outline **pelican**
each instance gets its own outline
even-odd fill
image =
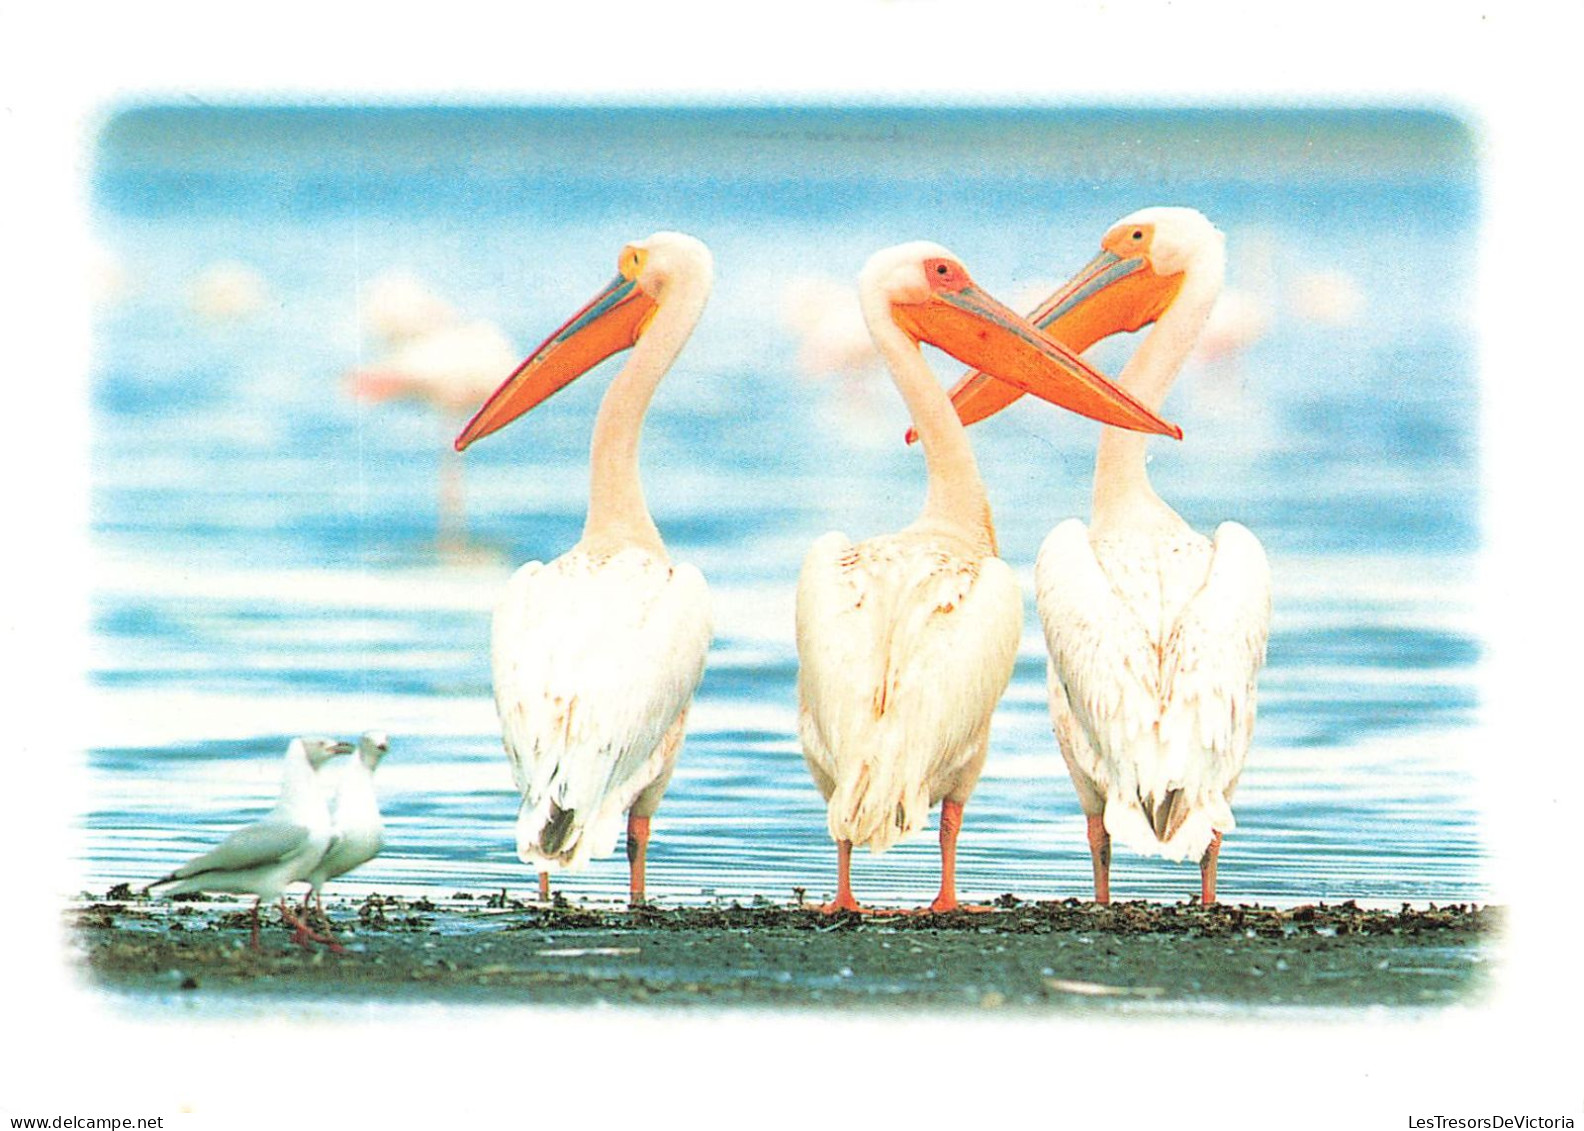
[[[304,912],[311,897],[317,911],[322,916],[321,888],[327,881],[345,874],[375,858],[384,848],[383,824],[373,783],[373,773],[389,749],[388,735],[382,730],[367,730],[358,738],[357,758],[345,767],[337,784],[331,808],[333,836],[330,846],[307,878],[309,889],[303,900]]]
[[[638,469],[639,436],[645,411],[660,380],[683,347],[703,311],[711,288],[712,258],[700,240],[662,231],[622,249],[616,278],[532,354],[488,400],[455,440],[458,450],[504,426],[612,354],[631,347],[633,352],[602,400],[593,431],[588,515],[580,542],[550,563],[528,562],[513,575],[493,615],[492,662],[495,697],[504,743],[522,799],[516,823],[517,856],[539,871],[540,899],[549,898],[549,871],[574,868],[613,849],[625,813],[631,903],[642,903],[650,820],[662,799],[682,744],[687,710],[702,674],[712,631],[707,587],[698,569],[671,562],[643,498]]]
[[[870,259],[860,276],[860,301],[866,323],[922,438],[929,489],[921,517],[901,532],[853,544],[840,532],[816,540],[801,570],[796,607],[801,739],[806,762],[827,804],[828,829],[838,848],[838,891],[824,911],[862,910],[851,891],[850,868],[854,844],[881,851],[919,828],[940,802],[941,886],[931,911],[956,909],[955,857],[963,810],[984,765],[992,710],[1009,681],[1021,633],[1022,597],[1012,570],[997,557],[989,505],[967,437],[919,349],[924,340],[1050,401],[1117,424],[1180,436],[1181,432],[1138,405],[1077,358],[977,288],[960,262],[936,243],[916,242],[881,251]]]
[[[308,938],[337,945],[313,932],[288,909],[283,893],[289,885],[305,879],[326,852],[333,834],[328,808],[316,774],[332,757],[352,752],[352,744],[312,736],[292,739],[285,755],[281,790],[277,803],[262,819],[235,831],[212,850],[189,861],[144,889],[153,896],[218,891],[256,895],[252,916],[252,948],[259,949],[259,908],[264,899],[279,900],[282,917],[296,929],[292,940],[306,947]]]
[[[1073,518],[1058,525],[1043,542],[1035,566],[1037,602],[1049,652],[1048,691],[1054,729],[1086,819],[1097,902],[1108,903],[1111,841],[1171,860],[1199,860],[1203,903],[1215,902],[1217,862],[1223,835],[1235,827],[1230,803],[1250,746],[1255,719],[1257,674],[1264,661],[1272,611],[1267,558],[1256,536],[1237,522],[1223,522],[1210,540],[1195,532],[1153,490],[1146,469],[1144,437],[1108,427],[1099,439],[1090,527]],[[1110,333],[1155,324],[1123,370],[1118,381],[1135,398],[1157,412],[1205,326],[1222,287],[1225,263],[1224,235],[1194,209],[1158,206],[1127,215],[1105,234],[1097,257],[1042,305],[1033,319],[1057,340],[1080,352]],[[972,372],[952,392],[963,421],[981,420],[1016,398],[1021,390]]]

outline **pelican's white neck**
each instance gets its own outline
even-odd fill
[[[897,326],[891,315],[889,300],[880,292],[866,286],[861,298],[870,333],[909,409],[924,454],[928,484],[925,505],[916,526],[946,529],[989,554],[995,554],[995,538],[989,503],[965,429],[942,388],[923,357],[919,344]]]
[[[1217,254],[1190,265],[1184,272],[1183,283],[1175,299],[1150,330],[1119,376],[1117,384],[1154,412],[1159,413],[1170,390],[1199,337],[1223,284],[1223,261]],[[1097,528],[1136,516],[1141,509],[1148,511],[1170,510],[1154,491],[1146,471],[1146,434],[1110,426],[1103,429],[1097,452],[1092,508],[1093,525]]]
[[[678,356],[700,318],[709,294],[709,280],[679,272],[668,280],[655,313],[602,400],[594,425],[590,457],[591,480],[588,513],[579,548],[596,553],[612,552],[636,544],[664,557],[664,545],[645,503],[639,473],[639,444],[643,419],[658,384]]]

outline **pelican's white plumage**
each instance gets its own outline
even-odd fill
[[[492,630],[492,665],[496,705],[514,778],[522,798],[516,825],[518,857],[540,871],[541,896],[548,896],[548,872],[576,867],[613,849],[626,813],[632,901],[643,899],[645,850],[651,817],[660,803],[680,749],[688,706],[702,676],[712,630],[707,587],[696,568],[672,563],[645,504],[638,472],[638,445],[643,416],[660,380],[680,352],[707,303],[713,265],[707,248],[692,236],[662,232],[622,249],[617,279],[541,346],[484,405],[456,442],[460,448],[508,423],[605,358],[629,346],[634,352],[603,397],[592,440],[589,511],[582,538],[571,550],[547,564],[531,561],[514,573],[495,611]]]
[[[1021,631],[1023,598],[1012,570],[996,557],[990,508],[966,434],[919,349],[925,339],[965,361],[979,361],[1041,396],[1138,427],[1173,430],[1111,387],[1102,377],[975,287],[962,265],[941,246],[919,241],[873,255],[860,276],[860,303],[874,343],[906,401],[924,450],[929,491],[921,516],[901,532],[853,544],[841,533],[818,539],[804,562],[797,594],[800,732],[806,762],[827,804],[828,828],[838,847],[838,891],[828,910],[858,908],[848,881],[852,846],[882,850],[922,826],[932,805],[940,802],[942,879],[933,910],[955,909],[955,846],[962,810],[984,767],[992,712],[1011,677]]]
[[[517,570],[495,612],[492,657],[496,703],[514,779],[524,799],[517,822],[518,857],[537,869],[574,868],[613,849],[621,829],[621,818],[642,798],[641,815],[652,814],[668,782],[680,748],[687,708],[701,679],[711,635],[707,586],[698,570],[635,546],[612,552],[574,550],[546,565],[531,563]],[[575,813],[575,826],[546,846],[546,830],[565,812]]]
[[[814,544],[803,565],[797,596],[801,710],[799,725],[806,760],[827,802],[831,838],[880,851],[925,825],[929,810],[950,793],[965,801],[977,780],[987,751],[990,713],[1010,680],[1022,624],[1022,594],[1009,566],[965,539],[914,531],[852,543],[841,533],[826,534]]]
[[[1213,542],[1192,530],[1154,491],[1147,474],[1144,436],[1109,427],[1102,434],[1096,460],[1092,522],[1064,521],[1045,539],[1036,562],[1037,602],[1049,652],[1048,684],[1053,725],[1089,826],[1097,900],[1108,901],[1111,837],[1141,852],[1200,861],[1204,901],[1214,900],[1216,858],[1223,833],[1235,827],[1230,803],[1253,738],[1257,673],[1264,662],[1271,613],[1269,569],[1263,549],[1249,530],[1231,521],[1220,526]],[[1145,406],[1157,409],[1201,336],[1222,289],[1225,270],[1224,236],[1201,214],[1188,208],[1148,208],[1124,217],[1104,235],[1100,255],[1042,305],[1039,325],[1078,350],[1112,333],[1155,322],[1118,379]],[[1017,392],[970,373],[954,390],[953,401],[964,420],[980,419],[1015,399]]]
[[[1134,850],[1172,860],[1201,859],[1216,834],[1236,827],[1229,802],[1251,746],[1256,707],[1256,676],[1264,657],[1269,625],[1269,573],[1263,549],[1248,529],[1232,521],[1221,524],[1213,542],[1186,527],[1171,533],[1121,532],[1092,539],[1083,522],[1068,519],[1051,532],[1040,549],[1036,567],[1036,597],[1050,655],[1050,708],[1060,747],[1086,813],[1103,813],[1106,832]]]

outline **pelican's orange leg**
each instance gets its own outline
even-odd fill
[[[852,892],[850,878],[852,843],[848,840],[838,841],[838,889],[835,899],[831,902],[822,906],[820,910],[825,914],[833,914],[840,911],[850,911],[859,912],[865,910],[857,902]]]
[[[1095,902],[1099,904],[1110,904],[1109,884],[1109,868],[1111,857],[1111,846],[1109,834],[1105,828],[1103,815],[1088,815],[1087,820],[1087,834],[1092,858],[1095,896]]]
[[[955,888],[956,841],[961,828],[963,805],[948,799],[942,802],[939,832],[939,840],[941,859],[941,884],[939,893],[928,909],[935,912],[955,910],[959,907]]]
[[[987,911],[988,907],[981,905],[962,905],[957,901],[955,877],[956,846],[963,819],[963,803],[947,799],[942,801],[939,835],[941,862],[941,885],[939,893],[927,910],[931,912],[944,912],[956,910]]]
[[[1217,864],[1222,838],[1220,831],[1216,831],[1200,862],[1202,882],[1201,902],[1205,905],[1216,903],[1216,886]]]
[[[646,849],[650,834],[650,818],[629,814],[627,828],[626,851],[630,869],[630,907],[644,903]]]

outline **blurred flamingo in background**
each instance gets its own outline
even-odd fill
[[[259,313],[271,300],[269,289],[262,275],[255,269],[241,262],[229,260],[215,263],[204,270],[192,283],[188,295],[190,309],[207,321],[218,324],[244,321]]]
[[[488,396],[515,367],[519,357],[500,328],[485,320],[467,321],[409,272],[390,272],[376,278],[366,289],[360,308],[361,320],[385,346],[385,352],[372,362],[354,368],[346,375],[345,388],[356,401],[374,404],[395,400],[417,401],[438,414],[442,441],[439,476],[439,546],[444,550],[458,551],[466,545],[465,497],[462,464],[450,441],[471,408]]]

